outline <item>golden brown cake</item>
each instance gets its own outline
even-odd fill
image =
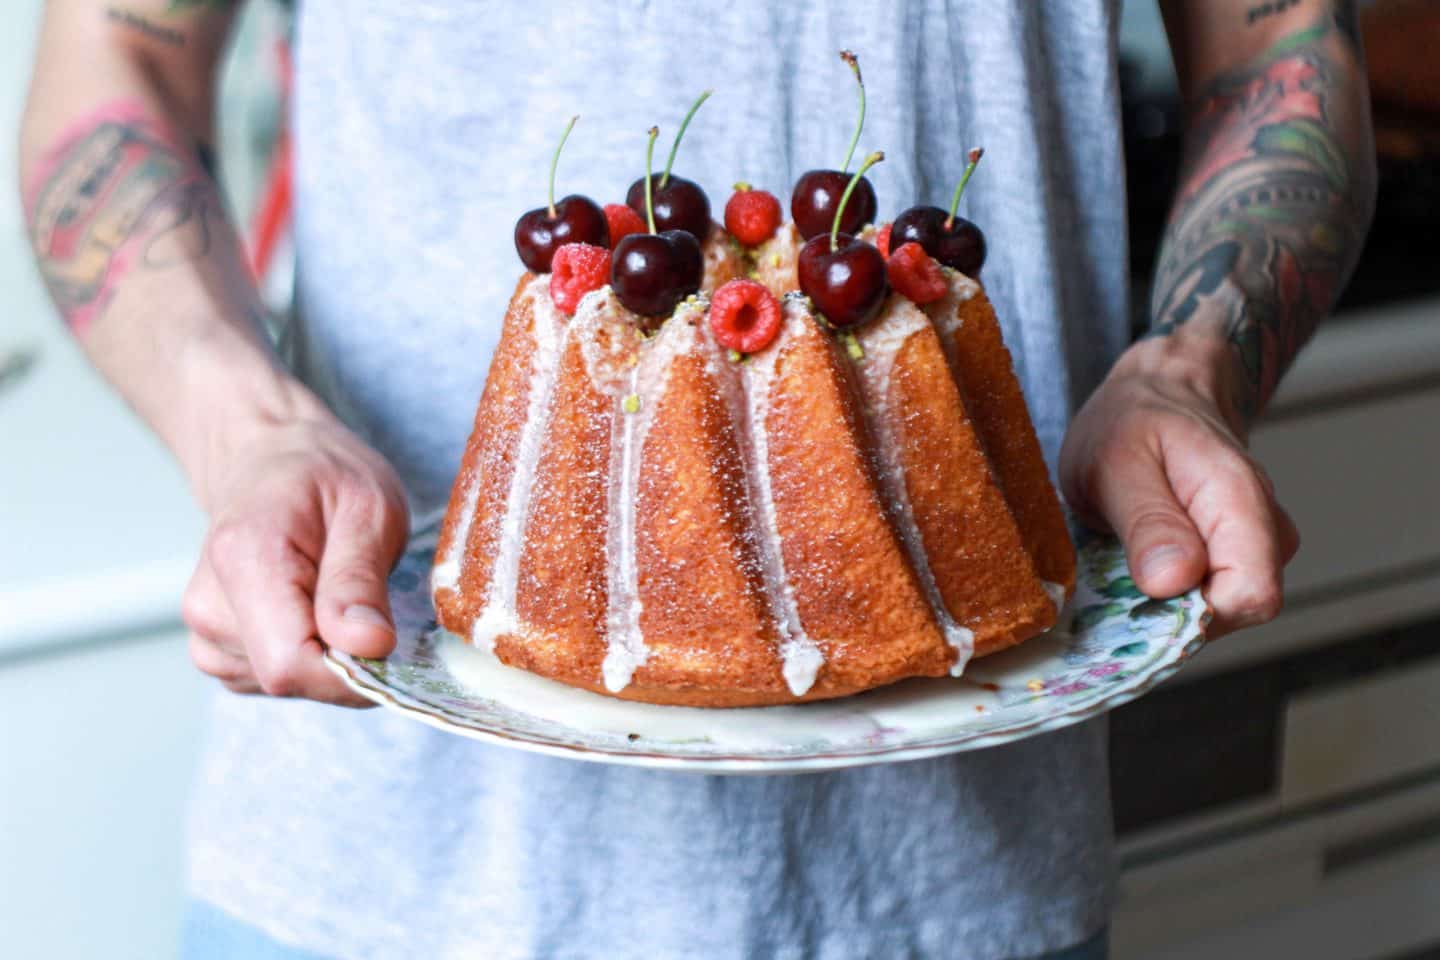
[[[910,677],[958,674],[970,659],[1016,644],[1050,627],[1074,583],[1074,552],[993,313],[978,283],[948,270],[949,295],[922,308],[894,293],[847,350],[793,287],[794,238],[784,232],[755,258],[756,274],[783,295],[781,332],[770,346],[736,363],[714,340],[703,294],[684,303],[648,338],[608,287],[586,295],[572,318],[554,308],[545,275],[524,275],[512,298],[438,544],[432,591],[441,625],[507,664],[599,693],[656,703],[719,706],[776,704],[848,695]],[[707,288],[744,270],[739,251],[718,233],[706,243]]]

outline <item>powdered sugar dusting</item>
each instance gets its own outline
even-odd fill
[[[953,335],[964,322],[959,310],[959,305],[971,299],[981,290],[979,283],[965,274],[948,267],[941,267],[946,280],[948,289],[946,295],[939,300],[926,305],[925,312],[932,320],[942,335]]]
[[[646,662],[649,655],[640,626],[642,604],[639,591],[636,546],[636,511],[642,450],[676,357],[692,352],[696,341],[695,314],[704,312],[702,303],[683,304],[652,340],[643,344],[638,360],[624,382],[627,389],[612,437],[609,525],[607,535],[609,594],[606,629],[607,651],[602,667],[602,678],[607,689],[617,693],[629,685],[636,669]]]
[[[527,290],[533,304],[533,336],[535,343],[528,393],[529,402],[516,454],[516,461],[505,503],[505,514],[501,525],[489,596],[471,631],[474,646],[493,652],[496,638],[516,629],[515,606],[519,564],[534,475],[539,460],[566,330],[566,320],[555,307],[548,291],[548,277],[542,276],[532,281]],[[473,502],[462,521],[468,526],[474,513]],[[463,538],[457,536],[455,543],[463,543]]]
[[[793,695],[802,696],[812,688],[825,657],[819,647],[803,630],[793,586],[786,573],[770,476],[766,419],[775,367],[783,342],[803,328],[808,310],[799,298],[791,297],[784,302],[781,331],[773,344],[740,364],[724,364],[717,378],[731,407],[732,421],[741,425],[740,446],[749,496],[756,509],[759,528],[758,553],[767,594],[779,634],[783,676]]]
[[[786,569],[772,483],[767,422],[779,356],[788,340],[809,334],[806,325],[814,322],[807,299],[795,292],[783,297],[781,330],[774,344],[739,363],[727,361],[706,320],[707,301],[702,295],[683,304],[648,341],[608,287],[587,294],[569,321],[553,306],[545,278],[537,278],[524,290],[533,305],[531,335],[534,342],[524,420],[516,445],[487,598],[471,630],[473,646],[493,653],[497,636],[524,632],[516,611],[518,580],[535,479],[551,415],[562,356],[577,345],[592,387],[617,406],[609,443],[607,494],[605,652],[600,678],[609,692],[623,691],[650,656],[641,627],[642,610],[637,553],[637,519],[642,453],[676,359],[699,351],[730,412],[742,465],[746,497],[754,516],[751,537],[777,639],[777,652],[786,686],[797,698],[811,691],[825,662],[824,652],[802,625],[795,587]],[[911,505],[901,467],[902,411],[892,409],[889,396],[896,358],[909,338],[933,324],[945,333],[958,328],[958,306],[979,291],[978,283],[957,272],[947,270],[948,294],[924,312],[896,295],[881,318],[857,334],[864,355],[855,365],[885,509],[911,562],[937,624],[957,654],[951,673],[961,675],[973,651],[974,634],[951,617],[941,597]],[[458,586],[482,484],[477,469],[468,480],[455,537],[432,573],[432,588]],[[1064,587],[1048,582],[1044,586],[1058,609],[1065,601]],[[794,237],[781,235],[771,247],[794,249]]]
[[[703,271],[701,289],[708,294],[712,292],[727,281],[743,275],[744,263],[738,244],[721,225],[712,221],[710,232],[702,243],[702,267]]]
[[[541,418],[534,416],[543,407],[546,398],[537,394],[547,393],[558,357],[559,329],[563,324],[548,294],[548,277],[540,276],[531,281],[525,291],[533,306],[531,335],[536,345],[535,355],[533,359],[530,406],[526,423],[530,425]],[[463,496],[463,505],[456,529],[445,554],[437,560],[431,575],[432,592],[444,588],[454,589],[458,586],[462,571],[462,564],[481,489],[482,470],[478,468],[471,471]],[[536,427],[526,433],[538,452],[540,429]],[[546,389],[536,391],[537,386]]]
[[[754,278],[768,287],[775,296],[780,297],[798,288],[797,259],[803,243],[793,222],[787,222],[778,229],[775,235],[754,249]]]
[[[601,392],[616,393],[631,377],[639,352],[638,329],[622,319],[625,312],[609,285],[584,295],[571,322],[572,336],[579,341],[581,354],[591,385]]]
[[[877,447],[880,486],[886,498],[892,521],[915,570],[933,613],[948,642],[956,651],[956,659],[951,668],[952,675],[960,677],[973,653],[975,636],[970,629],[956,622],[950,614],[939,591],[908,495],[896,427],[898,414],[890,409],[889,390],[896,356],[909,339],[929,326],[930,321],[914,304],[897,295],[891,298],[881,316],[857,335],[865,355],[857,364],[865,417]]]

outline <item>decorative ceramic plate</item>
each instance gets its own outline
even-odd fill
[[[728,709],[673,707],[627,702],[569,687],[503,665],[436,626],[428,585],[437,531],[431,524],[415,536],[390,581],[398,632],[398,647],[387,660],[367,660],[328,650],[326,663],[356,691],[379,704],[446,731],[497,744],[583,760],[718,773],[802,772],[922,758],[1002,744],[1078,723],[1143,694],[1177,670],[1201,645],[1209,611],[1198,590],[1168,602],[1147,599],[1133,586],[1119,542],[1095,537],[1080,544],[1078,589],[1055,629],[1014,649],[973,662],[962,678],[915,679],[847,698],[788,706]]]

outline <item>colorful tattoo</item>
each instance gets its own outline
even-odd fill
[[[1160,253],[1152,296],[1152,336],[1165,336],[1193,319],[1219,324],[1244,369],[1244,395],[1234,399],[1246,419],[1258,413],[1272,394],[1282,373],[1335,301],[1359,254],[1373,203],[1373,168],[1355,144],[1364,139],[1360,131],[1342,128],[1336,104],[1354,92],[1361,54],[1346,28],[1354,11],[1341,2],[1338,11],[1314,26],[1278,41],[1261,61],[1215,79],[1191,112],[1187,154],[1178,194]],[[1337,36],[1349,62],[1341,62],[1325,51],[1336,47]]]
[[[133,269],[163,269],[207,256],[222,213],[213,183],[201,168],[199,161],[137,104],[126,102],[106,105],[76,126],[46,158],[26,195],[30,235],[44,279],[61,313],[77,334],[82,334],[109,303],[117,283]]]
[[[1246,25],[1252,25],[1261,19],[1279,14],[1292,7],[1298,6],[1301,0],[1268,0],[1268,2],[1260,3],[1246,10]]]
[[[235,6],[236,0],[170,0],[168,10],[173,11],[180,11],[192,9],[202,9],[206,8],[223,9]]]
[[[141,34],[151,39],[176,47],[184,46],[186,39],[185,34],[182,30],[159,24],[142,13],[125,7],[111,6],[106,8],[106,16],[109,21]]]

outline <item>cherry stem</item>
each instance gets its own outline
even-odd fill
[[[671,169],[681,141],[693,117],[700,107],[712,94],[714,90],[706,90],[698,98],[685,116],[678,130],[667,159],[666,166],[659,185],[662,189],[667,185],[670,175]]]
[[[841,59],[850,67],[856,79],[859,91],[859,115],[857,125],[841,169],[842,173],[848,172],[848,168],[853,158],[864,124],[866,113],[866,99],[865,90],[857,57],[850,50],[841,50],[840,55]]]
[[[579,116],[577,115],[571,118],[565,129],[553,155],[549,173],[548,204],[548,214],[550,218],[554,219],[557,215],[555,203],[555,179],[559,156]]]
[[[843,194],[837,207],[830,234],[830,247],[832,253],[838,249],[838,239],[839,229],[844,210],[856,185],[870,168],[884,159],[884,152],[877,151],[868,155],[860,167],[850,180]]]
[[[973,148],[968,155],[968,163],[953,194],[947,218],[942,226],[948,231],[952,226],[958,209],[958,205],[965,187],[984,153],[983,148]]]
[[[651,173],[654,147],[658,134],[658,127],[651,127],[648,132],[648,141],[646,155],[645,200],[647,224],[649,232],[653,234],[657,233],[653,211],[652,178]]]

